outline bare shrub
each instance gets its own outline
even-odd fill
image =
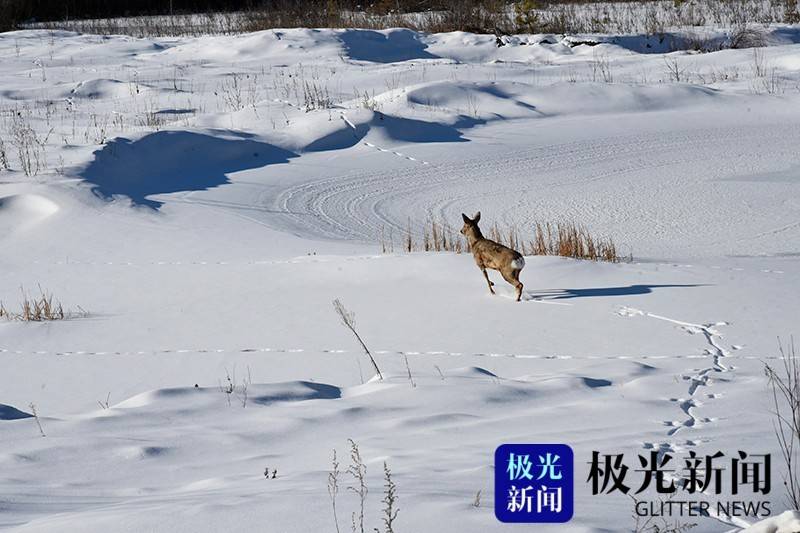
[[[226,394],[226,400],[229,406],[231,405],[231,397],[235,391],[236,387],[235,382],[235,367],[234,369],[234,374],[233,378],[226,368],[226,376],[224,382],[221,380],[219,383],[219,390],[225,394]]]
[[[753,48],[753,53],[752,72],[753,78],[751,82],[751,89],[756,94],[782,94],[785,90],[785,84],[784,80],[779,74],[777,69],[771,65],[766,59],[765,53],[763,48]]]
[[[155,109],[146,109],[145,111],[137,115],[137,121],[139,126],[150,130],[159,131],[167,125],[167,120],[164,115]]]
[[[11,144],[15,148],[21,169],[26,176],[35,176],[41,171],[45,170],[47,166],[45,148],[49,135],[53,130],[44,137],[39,136],[33,127],[29,116],[20,111],[14,114],[10,128]]]
[[[699,51],[704,53],[717,51],[725,47],[725,43],[713,37],[701,32],[689,32],[681,41],[681,47],[673,47],[676,49],[681,48],[689,50]]]
[[[248,399],[248,389],[252,382],[249,365],[247,370],[248,370],[246,378],[243,379],[239,387],[239,393],[238,398],[241,403],[243,408],[246,408]]]
[[[0,139],[0,168],[6,170],[10,170],[10,167],[6,150],[5,143],[1,137]]]
[[[345,471],[352,479],[350,484],[345,488],[356,496],[358,501],[356,510],[351,513],[351,532],[356,533],[365,533],[365,510],[368,492],[367,481],[367,468],[362,457],[358,446],[353,439],[347,439],[350,450],[350,464]],[[384,479],[383,504],[383,515],[380,519],[383,523],[383,533],[395,533],[395,522],[399,511],[398,504],[397,487],[388,464],[385,460],[383,466]],[[337,510],[337,496],[339,492],[340,470],[336,452],[334,448],[332,459],[331,469],[328,473],[327,488],[332,505],[336,533],[340,533]],[[380,533],[378,526],[369,530]]]
[[[243,74],[234,72],[228,75],[221,83],[219,89],[215,94],[221,96],[228,109],[232,111],[238,111],[244,108],[243,83]]]
[[[347,471],[353,478],[354,484],[346,488],[355,493],[359,499],[359,507],[357,512],[353,512],[351,518],[352,529],[354,533],[364,533],[364,516],[366,498],[368,491],[366,483],[366,466],[362,460],[358,446],[352,439],[348,439],[351,449],[350,453],[351,463]]]
[[[393,253],[394,249],[393,230],[390,228],[388,236],[386,235],[384,225],[381,228],[381,241],[382,253]]]
[[[337,453],[334,448],[332,459],[332,469],[328,476],[328,483],[327,487],[332,506],[334,520],[336,532],[340,533],[337,513],[336,500],[339,490],[339,463],[337,459]]]
[[[303,85],[303,106],[306,112],[321,109],[329,109],[333,107],[333,100],[328,90],[327,86],[313,81],[309,82],[304,80]]]
[[[592,81],[596,82],[600,79],[606,83],[613,83],[613,74],[612,74],[610,61],[608,55],[594,51],[592,59],[590,63],[592,71]]]
[[[763,47],[768,44],[766,35],[764,31],[758,28],[752,27],[746,24],[735,27],[730,36],[728,47],[734,49],[741,49],[748,48]]]
[[[219,390],[225,394],[227,403],[230,407],[233,396],[241,403],[243,408],[247,407],[248,395],[248,389],[252,382],[249,365],[247,375],[238,385],[236,378],[236,369],[234,365],[232,373],[225,369],[226,374],[225,379],[219,381]]]
[[[769,68],[767,73],[763,77],[757,78],[752,82],[751,87],[754,93],[758,94],[762,94],[764,93],[773,95],[785,93],[785,80],[780,76],[775,68]]]
[[[800,461],[797,456],[800,451],[800,362],[798,362],[793,337],[785,347],[779,340],[779,352],[781,356],[781,367],[775,368],[765,362],[765,371],[772,393],[775,419],[773,423],[775,433],[785,467],[783,475],[783,481],[786,488],[788,502],[792,509],[800,509]]]
[[[680,64],[677,57],[664,57],[665,68],[668,79],[677,83],[684,82],[686,81],[686,67]]]
[[[766,74],[767,68],[765,56],[763,48],[753,48],[753,75],[756,77],[764,77]]]
[[[87,143],[91,140],[94,144],[101,145],[105,144],[108,136],[108,126],[109,118],[108,114],[104,114],[100,115],[96,114],[91,114],[84,134],[84,138]]]
[[[383,462],[384,476],[384,497],[382,501],[384,505],[382,520],[384,524],[384,533],[394,533],[394,522],[399,511],[397,507],[397,488],[392,478],[391,472],[386,461]]]
[[[374,112],[380,111],[382,106],[380,102],[375,98],[375,94],[374,89],[370,95],[370,91],[364,90],[362,94],[358,89],[354,90],[355,99],[358,103],[361,108],[367,109]]]

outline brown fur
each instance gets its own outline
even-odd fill
[[[504,279],[516,289],[516,300],[520,302],[523,286],[519,279],[519,275],[524,265],[524,259],[519,252],[484,237],[479,229],[480,211],[471,219],[462,213],[464,225],[460,232],[467,238],[476,263],[483,273],[489,287],[491,294],[495,294],[493,283],[488,278],[487,268],[499,271]]]

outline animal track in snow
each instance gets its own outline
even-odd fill
[[[731,357],[731,350],[737,350],[742,347],[736,344],[727,349],[723,342],[719,327],[730,325],[723,321],[701,324],[696,324],[666,317],[630,307],[622,307],[617,310],[617,314],[624,317],[647,317],[671,323],[690,335],[701,335],[705,340],[704,355],[711,359],[712,365],[702,368],[694,368],[680,376],[683,381],[688,382],[687,397],[673,397],[668,400],[677,405],[687,418],[680,420],[667,420],[662,422],[664,426],[668,427],[667,436],[671,437],[684,430],[693,430],[708,424],[716,422],[719,418],[698,416],[694,410],[704,405],[697,392],[702,387],[709,387],[718,381],[723,381],[722,375],[731,372],[735,367],[727,365],[722,360]],[[666,452],[677,448],[670,443],[645,443],[645,449],[655,449]],[[711,400],[722,398],[724,393],[704,393],[704,400]]]

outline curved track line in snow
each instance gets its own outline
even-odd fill
[[[589,225],[607,226],[609,220],[634,242],[655,242],[684,249],[693,248],[709,254],[709,245],[722,246],[727,254],[747,230],[741,221],[730,218],[730,202],[738,203],[727,180],[736,168],[761,168],[785,159],[789,144],[800,143],[800,130],[780,125],[755,125],[750,128],[710,128],[681,131],[665,131],[589,139],[473,156],[463,146],[442,152],[441,159],[428,165],[351,173],[303,182],[283,189],[265,208],[285,212],[285,217],[271,217],[270,222],[281,229],[312,238],[343,239],[378,242],[382,231],[405,235],[408,219],[419,222],[429,214],[444,220],[458,220],[462,209],[479,205],[492,212],[494,221],[508,219],[522,228],[542,219],[579,220]],[[411,227],[414,234],[422,233],[420,222]],[[707,203],[709,195],[726,201]],[[687,216],[700,222],[686,226]]]
[[[420,163],[424,165],[428,165],[431,163],[413,157],[394,150],[384,148],[368,141],[363,141],[362,144],[383,153],[389,153],[409,161]],[[357,129],[353,122],[348,119],[344,112],[340,112],[340,116],[343,121],[352,131],[355,137],[358,137],[357,133]]]

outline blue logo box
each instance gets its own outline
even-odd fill
[[[574,505],[574,457],[572,449],[564,444],[503,444],[495,450],[495,514],[499,521],[510,523],[561,523],[569,521],[573,517]]]

